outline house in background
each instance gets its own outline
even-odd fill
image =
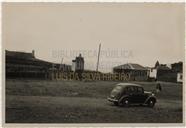
[[[171,64],[171,69],[172,67],[173,72],[177,73],[177,82],[178,82],[182,83],[183,81],[183,62],[177,62],[179,63],[175,63]]]
[[[47,71],[47,70],[51,65],[50,63],[42,60],[36,59],[34,53],[35,53],[34,50],[30,53],[20,52],[14,51],[10,51],[6,50],[5,52],[6,56],[5,55],[6,65],[6,77],[9,78],[18,78],[16,77],[25,78],[45,78],[45,74]]]
[[[156,79],[160,81],[164,81],[175,82],[176,80],[176,74],[172,72],[172,71],[168,66],[164,64],[160,64],[157,68],[156,66],[157,74],[157,75]]]
[[[130,76],[130,80],[139,81],[147,80],[148,78],[148,72],[147,68],[144,67],[138,64],[130,63],[126,63],[128,64],[122,64],[124,65],[117,66],[113,68],[113,73],[121,73],[128,74]]]
[[[183,73],[177,73],[177,82],[182,83],[183,83]]]
[[[157,79],[157,67],[160,66],[159,62],[158,60],[153,68],[148,68],[149,70],[149,78],[150,80],[154,80]]]
[[[171,69],[175,72],[182,72],[183,70],[183,62],[177,62],[179,63],[175,63],[171,64]]]
[[[157,61],[154,67],[149,70],[150,71],[149,78],[150,79],[154,79],[154,80],[156,79],[162,81],[177,82],[178,82],[178,78],[180,82],[181,81],[182,75],[181,76],[182,72],[182,62],[180,62],[172,64],[161,64]]]
[[[150,69],[150,73],[149,77],[150,79],[154,79],[155,80],[156,79],[162,81],[168,81],[172,80],[172,73],[171,75],[172,71],[166,64],[160,64],[158,60],[155,64],[155,66]]]
[[[6,50],[5,53],[6,54],[5,58],[6,74],[6,78],[45,78],[49,79],[50,72],[56,71],[54,72],[62,72],[59,68],[61,65],[62,64],[58,64],[42,60],[35,57],[35,52],[33,49],[31,53],[22,52],[14,51],[10,51]],[[69,65],[63,64],[62,66],[63,72],[68,72],[71,71],[71,65]]]
[[[80,53],[79,56],[74,59],[76,60],[72,60],[72,71],[76,72],[77,71],[83,71],[84,69],[84,59]]]
[[[150,68],[149,71],[149,78],[154,79],[158,78],[157,77],[157,69],[155,68]]]

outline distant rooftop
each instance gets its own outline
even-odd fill
[[[6,56],[11,57],[23,59],[34,59],[35,57],[33,53],[20,52],[14,51],[9,51],[7,50],[5,51],[6,53],[5,52]]]
[[[128,69],[141,70],[148,70],[146,68],[138,64],[132,63],[126,63],[128,64],[124,64],[119,66],[114,67],[114,69]]]
[[[168,66],[164,65],[160,65],[156,68],[159,70],[171,70]]]

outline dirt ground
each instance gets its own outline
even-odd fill
[[[143,106],[132,106],[128,108],[118,107],[107,101],[107,97],[112,89],[118,82],[98,81],[91,82],[71,81],[57,81],[35,80],[12,80],[8,79],[10,80],[6,80],[6,122],[9,123],[182,123],[182,84],[172,83],[168,83],[162,82],[162,91],[156,95],[158,100],[154,108],[150,108]],[[142,85],[146,89],[144,90],[153,91],[155,88],[155,82],[135,82]]]

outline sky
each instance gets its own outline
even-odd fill
[[[150,67],[154,66],[157,60],[161,63],[168,64],[184,60],[184,4],[178,3],[3,3],[2,12],[3,10],[2,23],[2,36],[4,49],[8,50],[28,52],[35,50],[36,59],[37,58],[52,62],[61,63],[63,57],[63,63],[71,65],[73,59],[81,53],[85,61],[85,69],[95,70],[96,68],[98,48],[101,42],[101,49],[99,70],[103,72],[112,72],[112,67],[127,63],[137,63],[141,65]]]

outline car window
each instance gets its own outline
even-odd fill
[[[133,87],[127,87],[127,91],[128,93],[132,93],[135,92],[135,88]]]
[[[138,89],[138,93],[143,93],[143,88],[139,87],[136,89]]]
[[[135,93],[138,93],[138,87],[135,87]]]

